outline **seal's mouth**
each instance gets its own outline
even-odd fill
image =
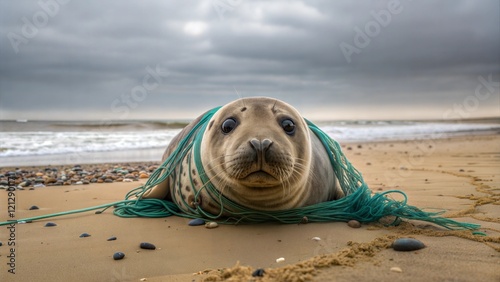
[[[249,174],[245,177],[241,179],[238,181],[248,187],[257,188],[272,187],[277,185],[280,184],[280,180],[276,178],[270,174],[262,170],[258,170]]]

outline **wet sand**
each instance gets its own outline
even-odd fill
[[[15,226],[15,274],[8,273],[11,251],[8,245],[11,232],[6,226],[0,227],[0,281],[141,281],[188,281],[215,280],[252,281],[251,273],[260,267],[266,269],[262,281],[391,281],[500,281],[500,275],[500,156],[500,135],[458,137],[450,139],[357,144],[344,145],[345,154],[362,174],[374,192],[395,189],[403,190],[409,196],[409,204],[424,208],[447,209],[445,216],[461,221],[481,224],[480,232],[487,236],[473,235],[471,231],[449,231],[424,222],[403,222],[399,227],[387,227],[374,223],[355,229],[342,222],[299,224],[220,225],[217,229],[187,226],[187,219],[177,217],[161,218],[121,218],[113,215],[111,210],[98,214],[90,212],[46,219]],[[146,180],[132,182],[45,187],[32,190],[15,191],[16,207],[15,215],[17,219],[104,204],[124,199],[126,193]],[[392,241],[399,237],[414,237],[425,243],[426,248],[410,252],[397,252],[390,248]],[[0,190],[0,221],[7,221],[7,192]],[[156,244],[157,250],[145,250],[138,248],[141,241]],[[112,257],[115,252],[125,252],[124,260],[115,261]],[[48,222],[57,223],[56,227],[43,227]],[[90,237],[78,238],[84,232],[90,233]],[[27,210],[33,205],[37,205],[40,210]],[[106,241],[112,235],[118,238],[114,241]],[[282,263],[275,262],[280,257],[286,258]],[[319,236],[319,241],[311,240]]]

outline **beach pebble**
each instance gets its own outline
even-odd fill
[[[141,244],[140,242],[140,248],[142,249],[146,249],[155,250],[156,248],[156,246],[150,243],[146,242],[142,242]]]
[[[258,269],[257,269],[252,273],[252,277],[263,277],[265,273],[265,270],[261,268]]]
[[[128,178],[126,178],[122,180],[124,181],[122,182],[132,182],[133,180]]]
[[[403,272],[401,268],[397,267],[392,267],[391,266],[390,271],[394,272],[401,273]]]
[[[425,245],[420,241],[416,239],[410,238],[400,238],[395,240],[392,244],[392,248],[396,251],[412,251],[421,249],[425,247]]]
[[[310,238],[315,241],[319,241],[322,239],[319,237],[312,237],[314,238]]]
[[[120,260],[124,258],[125,256],[125,254],[121,252],[117,252],[113,254],[113,259],[116,260]]]
[[[209,229],[217,228],[218,226],[219,225],[215,222],[209,222],[205,224],[205,227]]]
[[[48,222],[43,226],[46,227],[52,227],[57,226],[57,224],[52,222]]]
[[[91,235],[87,233],[82,233],[79,237],[81,238],[90,237]]]
[[[140,281],[147,281],[147,278],[141,278]]]
[[[35,188],[40,188],[47,187],[45,185],[41,183],[38,183],[32,186]],[[35,189],[31,189],[29,190],[33,190]]]
[[[143,174],[140,174],[139,178],[144,179],[145,178],[149,178],[149,175],[145,173],[141,173]]]
[[[275,260],[277,261],[275,262],[280,263],[285,261],[285,258],[281,257]]]
[[[191,226],[195,226],[204,225],[205,223],[206,222],[202,219],[198,218],[194,219],[193,219],[188,222],[188,225]]]
[[[1,247],[3,245],[1,241],[0,244]]]
[[[29,210],[37,210],[40,208],[38,206],[34,205],[30,207]]]
[[[107,241],[113,241],[117,239],[117,237],[113,236],[109,238],[108,237]]]
[[[359,228],[361,227],[361,223],[359,221],[355,220],[349,220],[347,223],[348,226],[352,228]]]
[[[48,177],[50,178],[47,178],[46,182],[47,184],[56,183],[57,181],[57,179],[52,177]]]

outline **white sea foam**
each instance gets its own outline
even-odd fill
[[[0,132],[0,157],[5,156],[20,156],[43,155],[88,152],[100,152],[157,148],[165,147],[180,130],[173,129],[171,130],[151,131],[129,132]]]

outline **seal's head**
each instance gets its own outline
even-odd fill
[[[227,197],[248,207],[267,210],[277,208],[282,209],[294,207],[301,200],[296,198],[301,196],[300,190],[304,189],[309,179],[311,158],[311,137],[307,124],[295,108],[281,101],[273,99],[260,97],[241,99],[228,104],[217,111],[211,119],[204,133],[201,148],[201,160],[208,177],[217,189]]]

